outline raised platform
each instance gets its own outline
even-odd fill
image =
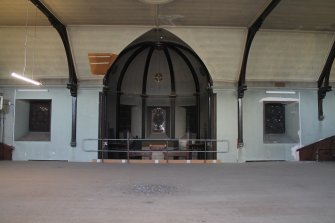
[[[142,159],[144,160],[130,159],[129,161],[126,159],[93,159],[92,162],[95,163],[109,163],[124,164],[128,163],[133,164],[219,164],[222,162],[219,160],[175,160],[171,159],[167,160],[159,159]]]

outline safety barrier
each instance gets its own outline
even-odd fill
[[[130,160],[134,160],[135,157],[147,160],[152,160],[153,153],[159,152],[164,156],[164,160],[168,163],[170,160],[183,158],[188,163],[196,163],[196,160],[200,159],[206,161],[215,154],[229,153],[230,149],[230,144],[228,140],[218,139],[143,139],[139,138],[117,139],[98,139],[89,138],[83,139],[82,146],[82,150],[85,152],[100,152],[100,157],[99,161],[102,162],[107,158],[109,153],[126,154],[126,158],[120,160],[124,163],[125,162],[129,163]],[[101,149],[87,148],[89,144],[100,145]],[[160,162],[155,159],[155,163]],[[213,160],[212,162],[217,162]]]

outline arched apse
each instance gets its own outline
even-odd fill
[[[154,28],[143,34],[131,43],[121,52],[104,77],[103,84],[104,84],[102,114],[100,134],[100,138],[124,138],[128,136],[149,139],[168,139],[180,138],[187,135],[192,138],[212,138],[211,127],[211,121],[212,79],[204,63],[191,47],[179,38],[167,30],[159,28]]]

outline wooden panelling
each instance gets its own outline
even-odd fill
[[[117,56],[116,54],[110,53],[89,53],[88,56],[90,65],[91,73],[94,75],[105,75],[107,71],[112,64],[115,60]]]
[[[14,148],[11,146],[4,144],[0,144],[0,160],[12,160],[12,152]]]
[[[335,136],[332,136],[306,146],[301,148],[298,150],[299,154],[299,159],[302,161],[335,161]]]

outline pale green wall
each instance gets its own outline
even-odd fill
[[[16,109],[15,118],[15,134],[14,136],[15,140],[18,140],[29,132],[29,116],[30,106],[29,101],[25,100],[16,100],[15,109]]]
[[[82,151],[83,147],[83,140],[89,138],[98,139],[98,128],[99,106],[99,93],[101,89],[94,88],[80,89],[79,87],[78,94],[78,102],[77,125],[77,147],[70,147],[70,153],[69,160],[74,161],[90,161],[97,158],[97,153],[95,152],[88,153]],[[95,141],[86,144],[85,147],[87,149],[98,150],[97,143]],[[71,120],[71,112],[69,112],[68,116]],[[67,89],[66,93],[69,98],[69,93]],[[70,129],[70,121],[67,128]]]
[[[13,145],[13,139],[14,119],[14,89],[10,88],[0,88],[0,93],[2,93],[4,97],[4,105],[3,110],[4,118],[4,123],[5,127],[4,132],[4,143],[8,144],[9,145]]]
[[[51,138],[50,142],[22,141],[14,141],[14,145],[15,149],[13,153],[13,160],[68,160],[69,144],[70,140],[69,135],[70,137],[71,111],[71,102],[68,90],[64,88],[58,88],[54,89],[51,89],[47,92],[16,92],[16,99],[52,99],[51,112]]]
[[[90,161],[97,157],[97,153],[87,153],[82,151],[83,145],[83,139],[88,138],[98,138],[98,113],[99,93],[100,89],[93,88],[83,89],[79,89],[78,94],[77,134],[77,147],[70,147],[71,133],[71,97],[68,89],[64,88],[48,88],[49,92],[16,92],[16,99],[52,99],[51,138],[50,142],[19,141],[5,142],[11,145],[14,145],[15,149],[13,153],[13,160],[58,160],[81,161]],[[97,143],[95,143],[86,145],[87,149],[97,149]],[[6,120],[13,120],[13,113],[6,114]],[[10,124],[5,126],[10,130]]]
[[[258,90],[251,89],[246,92],[245,97],[243,100],[244,112],[243,110],[244,128],[244,136],[245,146],[243,155],[243,159],[247,161],[250,160],[291,160],[289,151],[296,143],[292,144],[288,143],[263,143],[263,120],[264,108],[262,100],[263,98],[272,97],[281,97],[285,100],[284,98],[298,98],[298,94],[292,95],[270,95],[265,93],[265,90],[260,89]]]
[[[331,136],[335,134],[335,117],[334,113],[335,109],[335,92],[328,92],[323,102],[325,119],[322,121],[318,121],[317,97],[317,91],[315,90],[310,91],[304,90],[306,91],[301,91],[301,117],[302,123],[301,121],[302,131],[302,144],[305,145],[309,144],[317,140]]]
[[[268,144],[263,142],[263,103],[259,100],[270,96],[265,93],[265,89],[250,89],[245,92],[243,100],[244,140],[244,147],[241,152],[241,161],[270,160],[295,160],[292,152],[292,148],[300,146],[299,141],[295,143]],[[335,108],[335,95],[333,91],[328,93],[324,102],[324,111],[326,118],[323,122],[318,121],[317,112],[317,94],[316,90],[297,90],[295,96],[280,96],[295,98],[299,99],[300,94],[300,107],[301,133],[302,135],[301,139],[302,145],[306,145],[321,139],[335,134],[335,116],[333,115]],[[222,160],[229,162],[236,162],[237,158],[236,142],[237,138],[237,100],[235,90],[216,90],[217,94],[217,137],[220,139],[228,139],[230,142],[230,153],[217,156]],[[293,126],[288,125],[289,131],[297,132],[298,126]],[[298,114],[294,114],[295,118],[299,118]]]
[[[217,95],[217,139],[224,139],[229,141],[229,145],[230,151],[229,153],[221,153],[217,155],[218,159],[219,159],[225,162],[237,162],[237,151],[236,147],[237,139],[237,103],[236,94],[234,90],[221,90],[219,91],[215,91]],[[224,145],[218,145],[217,151],[225,151],[226,148],[222,148]]]
[[[55,160],[88,161],[97,157],[97,153],[87,153],[82,151],[82,140],[86,138],[98,138],[98,112],[99,94],[100,88],[89,88],[79,89],[78,94],[78,102],[77,147],[70,147],[71,124],[71,97],[67,88],[49,88],[49,92],[40,93],[36,92],[17,92],[16,99],[52,99],[51,142],[35,142],[11,141],[13,125],[13,110],[11,107],[5,116],[6,126],[6,143],[15,146],[13,157],[14,160]],[[245,145],[241,152],[241,157],[240,161],[263,160],[293,160],[291,148],[299,144],[263,144],[263,103],[259,101],[266,96],[265,89],[248,89],[243,100],[244,116],[244,141]],[[300,101],[301,111],[300,115],[302,131],[302,145],[306,145],[322,138],[335,134],[335,117],[333,114],[335,107],[335,92],[329,92],[325,98],[324,105],[325,120],[321,122],[317,120],[317,101],[316,90],[297,90],[297,94],[293,97],[299,98],[300,92]],[[238,157],[236,148],[237,132],[237,106],[236,91],[227,89],[225,90],[215,90],[217,97],[217,138],[229,140],[230,152],[225,154],[218,154],[218,158],[224,162],[236,162]],[[0,93],[4,93],[6,99],[9,98],[14,101],[14,90],[6,89],[0,89]],[[96,149],[97,146],[95,142],[86,145],[86,149]],[[224,144],[217,149],[220,151],[227,149]]]
[[[288,138],[294,142],[300,142],[299,132],[300,130],[300,124],[299,107],[299,103],[295,103],[297,102],[293,103],[289,103],[286,105],[285,106],[286,113],[285,118],[286,136],[287,134]]]

